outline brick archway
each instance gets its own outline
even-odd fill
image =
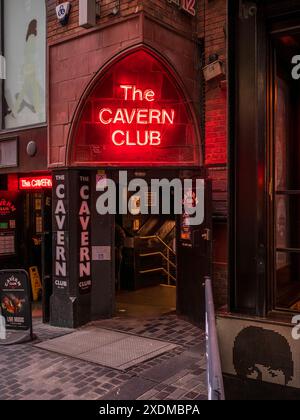
[[[180,79],[170,64],[156,52],[144,45],[129,49],[115,57],[102,68],[87,88],[78,105],[69,134],[67,149],[67,166],[78,167],[113,166],[198,166],[202,164],[201,143],[197,120],[193,108]]]

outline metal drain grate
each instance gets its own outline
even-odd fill
[[[69,334],[65,336],[43,342],[36,345],[36,347],[83,360],[104,366],[120,370],[124,370],[172,350],[178,346],[166,342],[123,333],[114,331],[96,328],[87,328],[87,329]]]

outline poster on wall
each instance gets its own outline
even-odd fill
[[[4,85],[4,124],[7,129],[42,123],[46,121],[45,92],[45,71],[46,49],[46,21],[45,2],[38,0],[4,0],[4,46],[6,62],[6,79]]]
[[[0,197],[0,257],[3,256],[14,255],[16,252],[16,217],[17,209],[13,199],[4,197]]]
[[[280,325],[230,318],[223,318],[219,317],[217,320],[217,325],[223,373],[226,374],[236,376],[243,380],[251,379],[257,382],[257,387],[263,382],[289,387],[300,388],[300,378],[299,374],[300,362],[298,326]]]

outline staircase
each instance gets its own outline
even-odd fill
[[[171,220],[166,220],[158,227],[156,224],[156,231],[150,233],[152,234],[144,235],[139,232],[139,236],[135,238],[135,247],[136,251],[135,258],[135,263],[136,283],[143,287],[153,285],[164,284],[170,286],[175,286],[177,273],[176,270],[176,253],[173,248],[173,244],[175,239],[175,222]],[[149,233],[152,229],[143,229],[143,231],[148,230]],[[150,223],[154,226],[154,220]]]

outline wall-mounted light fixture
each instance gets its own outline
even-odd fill
[[[223,77],[225,74],[225,67],[223,62],[219,60],[219,58],[218,54],[212,54],[209,58],[209,64],[203,68],[203,70],[205,81],[209,81],[214,79]]]
[[[96,0],[79,0],[79,26],[80,26],[87,29],[92,27],[96,25],[96,14],[97,16]]]
[[[36,155],[37,151],[37,145],[35,141],[29,141],[27,145],[26,150],[28,156],[33,157]]]

